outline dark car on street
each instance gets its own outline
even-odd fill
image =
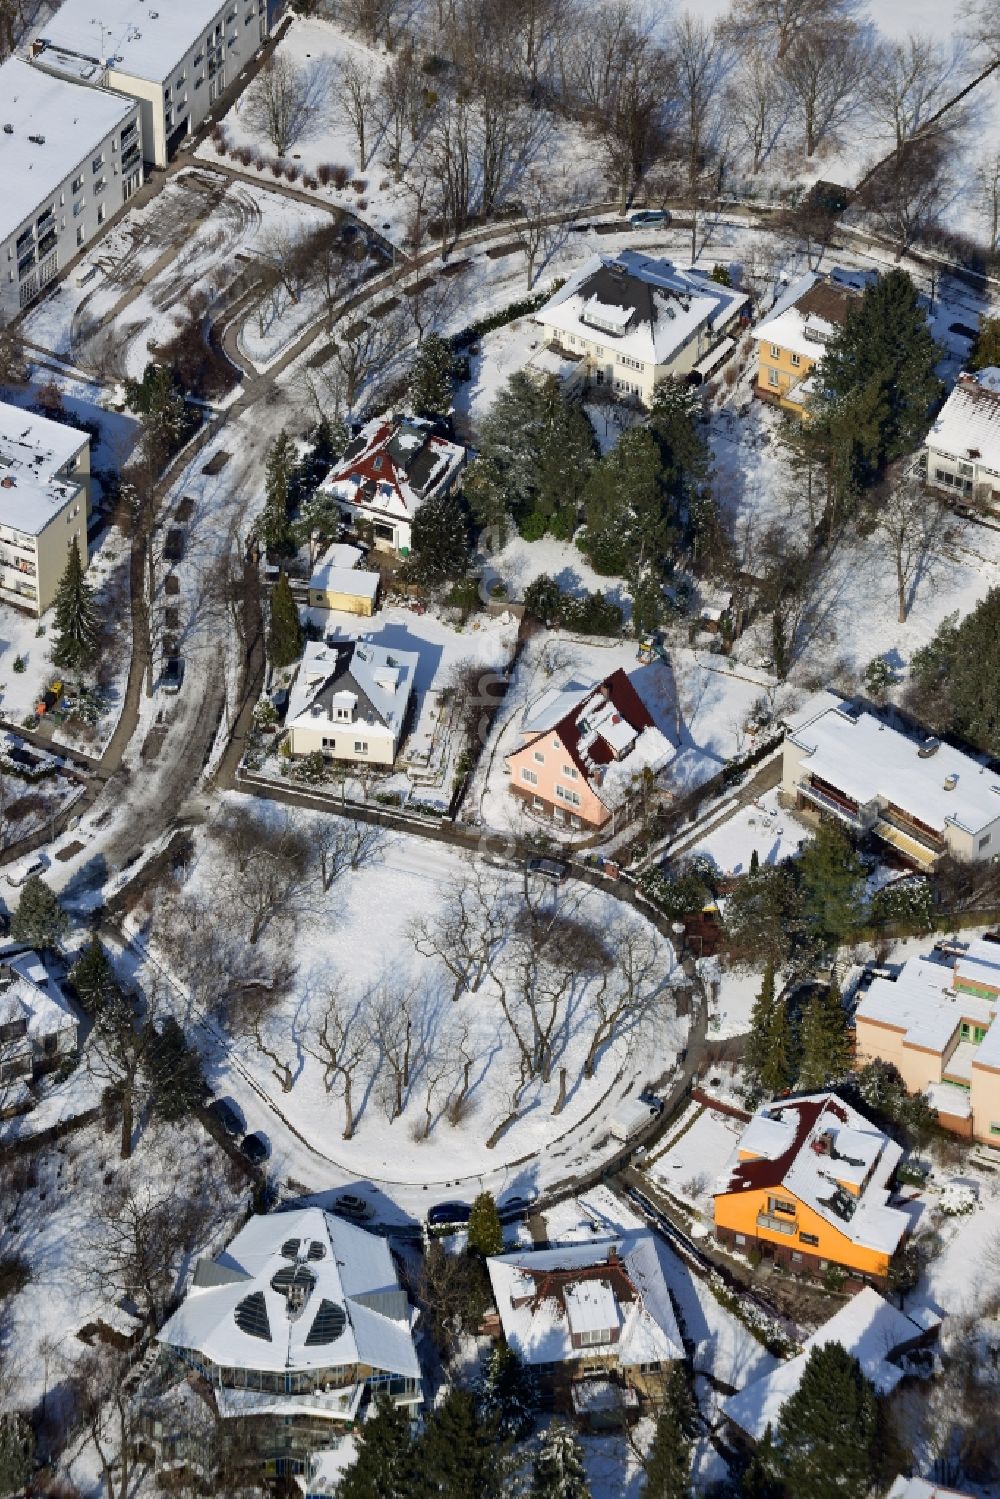
[[[245,1122],[234,1104],[227,1099],[221,1098],[213,1101],[208,1107],[208,1112],[231,1138],[237,1138],[245,1132]]]
[[[462,1227],[468,1224],[471,1216],[471,1208],[468,1204],[460,1202],[445,1202],[433,1206],[428,1212],[426,1221],[429,1228],[452,1227]]]
[[[259,1165],[266,1161],[270,1153],[269,1143],[265,1136],[255,1132],[245,1136],[240,1147],[242,1153],[252,1164]]]

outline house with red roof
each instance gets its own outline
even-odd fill
[[[391,416],[372,419],[355,435],[319,489],[333,497],[345,521],[351,526],[370,525],[375,546],[407,555],[411,547],[413,515],[424,501],[451,491],[457,483],[466,458],[466,449],[442,436],[430,422],[408,416]]]
[[[655,724],[652,714],[625,671],[619,668],[600,682],[549,689],[527,710],[521,727],[522,742],[508,758],[509,790],[535,814],[574,828],[601,828],[611,819],[616,809],[637,793],[647,775],[655,775],[672,759],[676,748]]]
[[[866,1282],[885,1288],[891,1260],[906,1239],[911,1220],[904,1210],[891,1204],[892,1180],[902,1155],[901,1147],[833,1092],[777,1100],[758,1109],[748,1123],[713,1195],[716,1238],[745,1253],[753,1249],[794,1272],[824,1275],[833,1267],[847,1272],[859,1285]]]

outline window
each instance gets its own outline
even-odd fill
[[[82,245],[84,241],[85,233],[84,225],[80,225],[77,229],[76,240],[77,245]]]
[[[794,1203],[786,1200],[775,1198],[771,1198],[771,1211],[775,1213],[782,1213],[787,1215],[794,1216],[796,1209]]]
[[[204,82],[204,74],[199,74],[196,78],[194,82],[194,87],[196,90],[202,86]]]
[[[73,217],[77,219],[83,210],[86,201],[80,198],[73,206]]]
[[[538,775],[532,770],[524,767],[521,772],[521,778],[524,783],[531,785],[538,785]]]
[[[1000,1136],[1000,1123],[995,1122],[991,1122],[990,1127],[990,1134],[994,1136]]]
[[[544,764],[544,753],[537,750],[533,754],[534,760],[538,763]]]
[[[803,1256],[800,1252],[792,1251],[791,1254],[791,1262],[801,1264],[803,1261]]]
[[[989,846],[991,839],[991,834],[987,833],[978,840],[978,846],[979,850],[982,850]]]
[[[577,806],[581,804],[580,794],[575,791],[557,784],[555,787],[555,794],[557,798],[572,805]]]
[[[367,741],[354,741],[354,754],[367,755],[369,748]]]
[[[94,185],[93,190],[95,196],[99,196],[106,188],[107,182],[105,177],[101,177]]]
[[[740,1246],[745,1246],[747,1241],[746,1235],[737,1232],[734,1236],[734,1242]]]
[[[801,363],[801,359],[798,353],[791,353],[791,363],[793,367],[798,368]]]
[[[814,1246],[818,1246],[819,1240],[818,1235],[809,1234],[801,1231],[799,1236],[802,1243]]]
[[[168,102],[171,96],[171,89],[169,85],[164,87],[164,103]]]
[[[562,765],[562,773],[569,779],[574,781],[577,777],[577,772],[575,768],[569,765]]]
[[[339,720],[346,721],[350,721],[350,710],[346,707],[342,706],[338,706],[336,715]]]
[[[84,180],[82,174],[73,180],[71,190],[74,195],[79,193],[82,189]]]
[[[106,213],[106,205],[103,204],[98,207],[97,221],[99,225],[105,221]]]
[[[104,164],[104,155],[103,152],[92,160],[92,174],[95,175],[100,171]]]
[[[658,1361],[650,1361],[639,1365],[640,1373],[652,1373],[659,1372],[661,1366]]]
[[[768,368],[768,384],[773,387],[777,387],[779,383],[778,372],[772,368]]]
[[[544,801],[540,796],[534,795],[532,799],[533,808],[540,809],[544,808]]]
[[[780,347],[772,343],[770,346],[770,351],[771,357],[776,359],[780,358],[781,352]]]

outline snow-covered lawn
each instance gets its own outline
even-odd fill
[[[631,615],[631,598],[624,579],[597,574],[592,568],[583,552],[574,543],[561,541],[549,536],[530,542],[516,535],[510,538],[501,550],[490,555],[486,564],[487,578],[498,577],[506,584],[509,598],[522,600],[526,586],[545,573],[556,581],[563,592],[579,597],[585,592],[599,592],[621,609],[626,623]]]
[[[521,1100],[519,1117],[490,1149],[485,1140],[507,1114],[520,1067],[494,979],[453,1001],[454,980],[438,959],[415,951],[412,923],[432,920],[471,872],[468,860],[445,845],[395,835],[383,837],[369,864],[341,876],[325,894],[316,868],[300,898],[297,928],[276,927],[261,940],[261,949],[296,965],[290,989],[266,1033],[292,1070],[291,1090],[281,1091],[268,1060],[244,1037],[213,1048],[208,1067],[217,1089],[238,1098],[251,1128],[262,1127],[273,1142],[273,1170],[316,1190],[352,1178],[374,1180],[397,1202],[429,1204],[423,1186],[472,1192],[478,1179],[535,1186],[565,1178],[581,1158],[592,1164],[609,1142],[608,1121],[619,1100],[669,1069],[686,1035],[688,1022],[675,1020],[668,988],[675,961],[669,946],[632,911],[606,893],[574,885],[560,889],[559,906],[616,951],[629,932],[643,933],[656,956],[657,1020],[651,1031],[641,1024],[623,1026],[600,1052],[593,1078],[583,1077],[583,1063],[593,1037],[596,991],[592,977],[579,973],[556,1006],[552,1080],[530,1079]],[[387,1063],[368,1026],[380,1000],[394,1010],[410,996],[413,1056],[402,1115],[390,1123],[386,1105]],[[343,1140],[346,1112],[341,1080],[334,1073],[329,1091],[317,1056],[316,1030],[338,990],[348,1011],[352,1042],[363,1051],[353,1086],[354,1136]],[[225,922],[219,851],[203,833],[187,890],[210,902],[218,922]],[[511,985],[507,1001],[522,1026],[528,1014],[509,973],[511,926],[506,925],[495,960]],[[486,868],[491,903],[520,899],[521,879]],[[455,1124],[445,1110],[463,1078],[463,1053],[471,1059],[469,1109]],[[312,841],[327,820],[316,814],[296,814],[296,822]],[[556,898],[544,883],[531,894],[547,912]],[[566,1106],[554,1116],[562,1067],[566,1068]],[[245,797],[228,797],[231,806],[248,806]]]
[[[744,1127],[740,1121],[710,1110],[705,1110],[695,1115],[693,1122],[685,1118],[665,1150],[653,1156],[647,1164],[648,1173],[675,1198],[689,1206],[704,1223],[711,1225],[713,1218],[713,1192]]]
[[[762,795],[757,801],[738,808],[734,813],[708,832],[686,851],[686,856],[709,860],[720,875],[742,875],[749,870],[755,851],[761,866],[777,864],[797,853],[803,841],[810,836],[808,827],[792,814],[779,806],[779,791],[777,787]]]

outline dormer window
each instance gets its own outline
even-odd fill
[[[374,471],[379,472],[381,471],[383,464],[383,459],[380,454],[373,459],[373,467]]]

